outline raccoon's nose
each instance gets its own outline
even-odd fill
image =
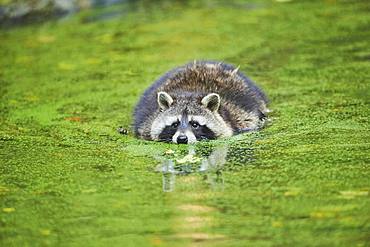
[[[188,143],[188,139],[186,135],[180,135],[179,137],[178,135],[177,142],[179,144],[187,144]]]

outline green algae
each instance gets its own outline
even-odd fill
[[[196,1],[187,3],[163,1],[157,4],[140,4],[134,11],[103,21],[95,20],[98,11],[83,12],[66,20],[14,28],[0,31],[0,89],[1,101],[0,160],[0,242],[2,246],[64,245],[71,246],[100,246],[108,244],[123,246],[182,246],[195,244],[207,246],[263,246],[280,245],[365,246],[369,241],[370,189],[369,98],[369,21],[367,1],[263,1],[248,2]],[[174,188],[171,193],[163,192],[163,175],[155,171],[170,149],[179,160],[188,153],[188,147],[137,140],[132,135],[122,136],[116,132],[118,125],[130,129],[133,108],[144,89],[165,71],[194,59],[222,60],[237,65],[267,92],[273,109],[268,126],[260,132],[237,136],[227,140],[203,143],[194,146],[197,162],[208,157],[220,146],[227,146],[227,158],[222,167],[208,173],[196,172],[197,166],[190,167],[191,174],[175,176]]]

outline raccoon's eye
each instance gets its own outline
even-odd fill
[[[200,126],[198,122],[192,121],[189,122],[194,129],[196,129]]]
[[[179,122],[176,122],[172,124],[171,127],[173,128],[177,128],[179,126]]]

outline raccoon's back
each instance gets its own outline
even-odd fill
[[[160,78],[150,87],[145,91],[138,104],[135,109],[134,116],[135,119],[134,124],[136,134],[139,127],[144,123],[148,123],[158,111],[157,94],[160,91],[164,91],[171,95],[175,100],[177,96],[186,95],[195,96],[200,99],[210,93],[217,93],[224,101],[235,105],[247,112],[258,112],[264,114],[263,109],[267,103],[267,99],[263,92],[247,77],[231,65],[212,61],[202,61],[187,64],[183,66],[173,69]]]
[[[158,86],[158,90],[167,92],[174,95],[174,96],[187,93],[199,95],[200,98],[210,93],[216,93],[220,95],[222,99],[237,105],[245,110],[250,111],[259,107],[261,103],[267,104],[267,99],[263,92],[246,76],[240,72],[236,68],[231,65],[227,64],[209,61],[202,61],[204,62],[190,63],[171,72],[160,79],[161,83]]]

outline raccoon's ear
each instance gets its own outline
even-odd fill
[[[201,102],[204,106],[213,112],[217,111],[219,109],[220,103],[220,97],[219,95],[215,93],[211,93],[204,97]]]
[[[173,100],[171,96],[165,92],[158,92],[157,97],[157,101],[159,106],[161,110],[165,110],[169,108],[173,102]]]

